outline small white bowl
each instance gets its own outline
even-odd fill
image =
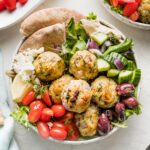
[[[48,140],[53,141],[59,143],[65,144],[76,145],[85,144],[92,143],[98,141],[103,140],[107,138],[111,135],[115,133],[119,128],[115,127],[116,128],[112,128],[114,129],[106,135],[104,136],[94,136],[90,138],[84,138],[86,139],[81,138],[77,141],[71,141],[67,140],[63,141],[57,140],[50,138],[48,138]],[[102,24],[115,30],[122,36],[122,39],[125,39],[126,38],[124,34],[121,32],[115,27],[109,23],[101,19],[99,19]],[[13,56],[12,61],[13,62],[15,54],[19,52],[18,51],[21,45],[25,39],[22,39],[19,43],[15,51]],[[11,103],[13,107],[13,109],[16,105],[17,104],[11,101],[12,99],[11,92],[10,93],[10,96],[9,94],[10,100],[10,105]],[[11,87],[12,85],[12,80],[10,77],[9,84],[8,86]],[[38,133],[37,129],[35,127],[31,128],[36,132]],[[138,96],[139,94],[139,89],[138,91]],[[12,90],[9,89],[9,91],[10,91]],[[11,65],[12,67],[12,64]]]
[[[111,10],[111,6],[107,3],[102,2],[105,9],[113,16],[122,22],[130,26],[141,29],[146,30],[150,30],[150,24],[141,23],[139,22],[135,22],[124,16]]]

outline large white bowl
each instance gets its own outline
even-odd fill
[[[70,140],[61,141],[50,138],[47,140],[50,140],[58,143],[69,144],[75,145],[86,144],[98,141],[103,140],[107,138],[111,135],[115,133],[119,128],[115,127],[113,130],[106,135],[104,136],[95,136],[91,138],[81,139],[77,141],[68,141]],[[102,25],[106,25],[106,26],[116,30],[122,37],[122,39],[125,39],[125,35],[121,32],[115,27],[109,23],[101,19],[100,18],[100,23],[104,24]],[[19,48],[25,39],[22,39],[22,40],[18,45],[14,53],[14,55],[12,61],[13,62],[15,54],[17,53]],[[9,87],[13,86],[12,85],[12,80],[10,77],[9,83]],[[11,103],[13,106],[13,108],[16,104],[15,103],[11,101]],[[36,132],[37,132],[37,129],[33,127],[32,129]],[[10,97],[11,99],[11,95],[10,93]]]
[[[141,23],[139,22],[135,22],[126,17],[115,12],[111,10],[111,6],[107,3],[102,2],[105,9],[113,16],[122,22],[130,26],[145,30],[150,30],[150,24]]]

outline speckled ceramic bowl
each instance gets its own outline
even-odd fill
[[[76,145],[85,144],[92,143],[98,141],[103,140],[107,138],[111,135],[115,133],[119,128],[115,127],[116,128],[112,128],[114,129],[106,135],[104,136],[94,136],[90,138],[81,138],[77,141],[68,141],[70,140],[61,141],[50,138],[47,140],[53,141],[59,143],[65,144]],[[109,23],[101,19],[99,19],[101,24],[105,25],[106,26],[115,30],[121,35],[122,39],[125,39],[125,37],[123,33],[121,32],[115,27]],[[18,53],[18,51],[21,45],[25,39],[22,39],[18,45],[14,53],[14,56],[15,56],[16,53]],[[13,108],[15,108],[17,104],[11,101],[11,106],[12,104]],[[11,87],[12,83],[12,79],[10,77],[9,83],[9,87]],[[38,132],[36,128],[33,127],[32,129],[36,132]],[[11,98],[11,93],[10,95],[10,100]],[[13,56],[13,60],[14,59],[14,58]],[[13,61],[12,59],[12,63]]]
[[[121,15],[113,11],[112,11],[110,7],[111,7],[109,4],[105,3],[103,3],[104,8],[113,16],[122,22],[130,26],[141,29],[146,30],[150,30],[150,24],[141,23],[139,22],[135,22],[129,19],[128,18]]]

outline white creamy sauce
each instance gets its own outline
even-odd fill
[[[17,74],[21,74],[23,80],[26,81],[30,79],[32,75],[33,77],[35,72],[34,73],[34,68],[35,70],[33,63],[34,59],[40,54],[44,52],[44,48],[43,47],[39,49],[32,49],[28,48],[26,51],[16,54],[14,60],[13,65],[12,67]]]

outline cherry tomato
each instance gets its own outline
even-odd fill
[[[22,100],[22,104],[25,105],[29,105],[33,100],[34,102],[35,96],[35,92],[34,91],[30,91],[29,94],[28,92],[26,96],[25,94],[25,96]]]
[[[16,0],[4,0],[5,5],[8,10],[11,11],[15,9],[16,9]]]
[[[54,117],[62,117],[65,113],[66,111],[64,106],[62,105],[56,104],[52,106],[51,109],[52,109],[54,113]]]
[[[40,120],[44,122],[48,122],[53,115],[54,115],[53,111],[49,108],[44,108],[41,113]]]
[[[63,123],[69,120],[72,120],[74,116],[75,115],[71,112],[67,112],[59,121],[59,122]]]
[[[69,123],[71,124],[66,124],[66,128],[68,135],[69,140],[74,141],[78,140],[79,136],[79,132],[78,129],[74,123]]]
[[[37,100],[33,101],[30,105],[30,110],[32,110],[36,109],[37,106],[40,106],[44,108],[46,107],[45,104],[42,103],[41,100]]]
[[[19,0],[19,3],[23,5],[29,0]]]
[[[110,0],[110,4],[115,7],[119,6],[118,5],[118,0]]]
[[[138,12],[136,10],[132,15],[131,13],[130,19],[133,21],[137,21],[138,20],[140,16]]]
[[[33,123],[37,122],[40,118],[43,108],[45,107],[43,103],[39,101],[34,101],[36,102],[33,102],[29,105],[31,105],[30,108],[31,108],[28,115],[28,118],[31,123]]]
[[[47,88],[42,96],[42,100],[47,104],[45,105],[51,106],[52,104],[49,94]]]
[[[135,12],[138,8],[138,4],[139,3],[136,2],[132,3],[126,4],[123,10],[123,14],[124,16],[128,16],[128,17]]]
[[[65,124],[57,122],[53,122],[53,124],[52,128],[60,128],[66,130],[66,128]]]
[[[57,127],[53,128],[50,130],[50,136],[55,139],[60,140],[65,140],[67,136],[67,134],[66,130],[59,128],[55,128]]]
[[[37,124],[37,128],[40,135],[44,138],[48,138],[50,135],[50,130],[47,124],[43,122],[39,121]]]
[[[0,0],[0,11],[4,10],[5,8],[5,4],[3,0]]]
[[[118,0],[118,3],[122,5],[123,4],[128,3],[132,3],[136,1],[137,0]]]

